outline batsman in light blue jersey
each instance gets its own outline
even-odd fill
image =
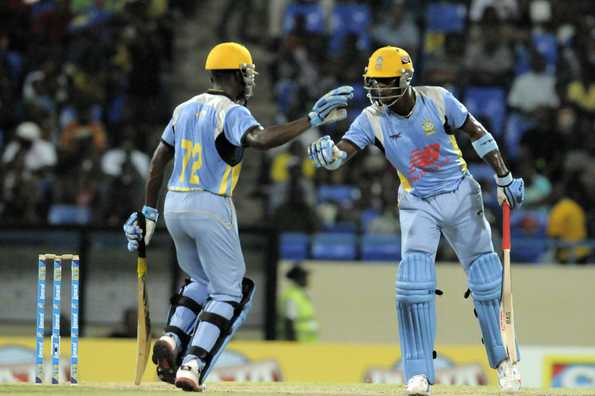
[[[502,278],[502,264],[492,245],[490,227],[484,216],[481,188],[470,174],[453,132],[460,130],[469,135],[476,153],[494,168],[499,203],[507,201],[511,208],[521,204],[524,196],[523,179],[514,179],[505,164],[493,137],[450,92],[441,87],[425,86],[410,86],[414,71],[411,59],[405,51],[388,45],[372,53],[364,75],[365,86],[372,104],[361,113],[336,145],[327,135],[308,147],[309,157],[319,166],[331,170],[337,169],[357,153],[370,145],[378,146],[396,170],[400,181],[398,201],[402,243],[402,260],[398,269],[396,285],[396,305],[405,382],[409,395],[428,395],[435,380],[433,353],[435,338],[435,258],[440,236],[444,235],[456,253],[467,275],[490,366],[497,369],[500,385],[506,391],[520,388],[520,375],[515,363],[511,362],[503,345],[499,329],[499,308]]]
[[[153,357],[159,378],[187,391],[201,391],[207,376],[225,347],[242,323],[251,307],[255,286],[253,281],[245,277],[245,264],[240,244],[236,214],[231,198],[239,177],[244,150],[249,147],[264,150],[285,144],[310,128],[346,118],[347,101],[353,96],[353,88],[346,86],[337,88],[318,100],[309,114],[293,122],[264,129],[252,115],[246,105],[252,94],[256,73],[251,55],[245,47],[236,43],[222,43],[212,49],[207,57],[205,68],[211,75],[212,89],[190,99],[176,107],[153,156],[146,188],[146,202],[140,215],[145,217],[147,230],[143,233],[139,226],[137,213],[133,213],[124,226],[129,250],[135,251],[142,237],[148,246],[158,218],[157,201],[165,167],[173,157],[173,170],[168,182],[168,192],[163,206],[166,226],[174,241],[179,265],[190,278],[173,299],[165,334],[154,344]]]

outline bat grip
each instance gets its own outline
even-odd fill
[[[511,249],[510,226],[510,208],[509,204],[505,201],[502,208],[503,212],[503,218],[502,229],[503,237],[502,244],[502,248],[510,250]]]
[[[138,223],[142,231],[142,237],[139,242],[138,251],[138,256],[145,259],[146,255],[145,235],[146,233],[146,221],[145,216],[141,213],[143,212],[137,212],[138,214]]]

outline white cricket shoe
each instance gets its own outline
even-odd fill
[[[206,390],[206,386],[199,384],[199,380],[201,369],[199,368],[198,359],[194,359],[186,364],[182,364],[176,373],[175,384],[176,387],[181,388],[185,391],[189,391],[202,392]]]
[[[501,388],[504,392],[516,392],[520,390],[521,384],[521,375],[516,363],[511,363],[509,359],[505,359],[499,364],[497,368],[498,381]]]
[[[175,380],[179,350],[176,346],[176,341],[170,336],[164,335],[155,342],[153,349],[152,359],[153,363],[157,365],[157,376],[163,381],[173,384]]]
[[[409,379],[406,390],[408,395],[413,396],[426,396],[430,395],[431,391],[431,386],[426,376],[424,375],[415,375]]]

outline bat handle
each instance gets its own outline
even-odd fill
[[[146,255],[145,235],[146,233],[146,220],[142,212],[137,212],[138,225],[139,225],[142,231],[142,237],[140,241],[139,240],[138,252],[138,256],[145,259]]]
[[[502,244],[502,248],[510,250],[511,248],[510,225],[510,208],[509,203],[505,201],[502,208],[503,212],[503,220],[502,229],[503,235]]]

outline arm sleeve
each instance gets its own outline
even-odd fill
[[[348,130],[342,138],[354,144],[361,150],[365,149],[369,145],[374,143],[374,133],[366,115],[363,111],[353,122],[350,126]]]
[[[236,146],[241,147],[242,145],[244,134],[251,129],[255,127],[262,128],[262,127],[245,106],[235,106],[229,110],[225,116],[224,125],[224,133],[229,142]]]
[[[447,90],[444,90],[444,97],[445,111],[449,126],[453,129],[458,129],[462,127],[466,120],[468,116],[468,110],[459,100],[455,98],[453,94]]]
[[[161,137],[161,140],[173,147],[174,145],[175,147],[175,137],[173,123],[173,118],[172,118],[167,125],[164,130]]]

